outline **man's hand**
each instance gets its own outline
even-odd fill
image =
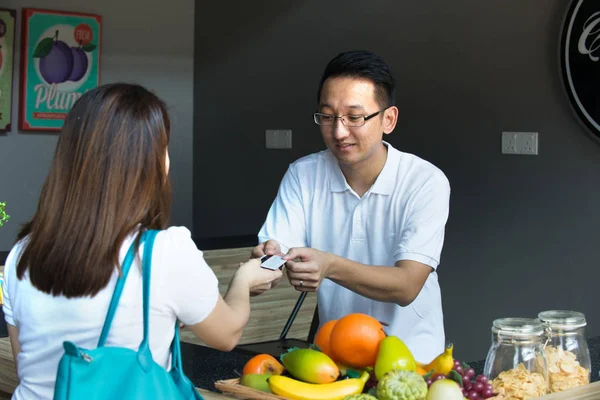
[[[286,265],[287,274],[291,285],[295,287],[297,291],[308,291],[313,292],[317,290],[323,279],[327,277],[328,272],[335,259],[334,255],[330,253],[324,252],[311,248],[293,248],[283,257],[287,260]]]
[[[269,240],[260,244],[252,249],[251,254],[251,258],[259,258],[265,255],[282,255],[281,251],[281,247],[277,241],[273,240]]]

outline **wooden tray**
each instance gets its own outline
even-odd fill
[[[233,378],[235,379],[221,380],[215,382],[216,389],[240,399],[245,400],[289,400],[286,398],[247,387],[240,384],[240,378]]]

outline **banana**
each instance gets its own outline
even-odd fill
[[[302,382],[285,376],[273,375],[268,379],[269,387],[274,394],[293,400],[340,400],[349,395],[362,393],[364,387],[370,376],[368,372],[364,371],[359,378],[355,378],[347,379],[325,384],[315,384]]]

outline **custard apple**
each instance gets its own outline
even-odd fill
[[[362,393],[364,394],[359,394],[349,395],[343,398],[345,399],[342,400],[377,400],[377,398],[369,394],[366,394]]]
[[[392,370],[384,375],[382,379],[378,381],[377,392],[377,396],[379,400],[424,400],[426,399],[428,387],[423,377],[416,373],[411,371],[401,370]]]

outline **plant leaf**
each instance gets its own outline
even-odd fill
[[[449,378],[457,382],[461,387],[463,386],[463,382],[462,377],[456,370],[452,370],[448,375]]]
[[[33,56],[35,58],[39,58],[47,56],[51,51],[52,49],[53,43],[53,39],[51,36],[40,41],[37,45],[34,51]]]
[[[82,46],[82,49],[86,52],[90,52],[96,49],[97,46],[96,45],[92,43],[89,43]]]

